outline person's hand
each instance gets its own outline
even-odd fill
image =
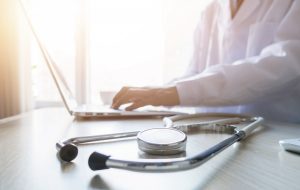
[[[141,88],[135,87],[123,87],[115,96],[113,99],[113,102],[111,107],[114,109],[118,109],[121,105],[129,103],[131,103],[131,105],[126,108],[127,111],[131,110],[148,105],[159,106],[174,106],[179,104],[179,98],[178,93],[176,87],[165,87],[159,88],[143,87],[145,88],[139,87]]]

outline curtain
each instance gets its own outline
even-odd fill
[[[7,0],[1,0],[0,3],[0,119],[3,118],[18,114],[29,109],[30,102],[28,100],[29,95],[23,96],[23,94],[27,94],[31,92],[30,88],[30,84],[28,79],[30,75],[28,71],[29,71],[29,67],[24,67],[25,59],[20,58],[22,54],[21,41],[22,43],[20,32],[21,26],[19,21],[20,19],[20,9],[17,1]]]

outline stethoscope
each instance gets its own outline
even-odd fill
[[[179,154],[185,151],[187,137],[186,134],[188,130],[196,128],[202,131],[208,131],[212,132],[232,134],[230,137],[209,148],[208,149],[193,156],[181,158],[153,159],[143,159],[127,160],[107,155],[97,152],[92,153],[89,158],[88,163],[91,170],[101,170],[111,168],[115,168],[135,171],[148,172],[166,172],[186,170],[199,166],[236,142],[244,139],[249,136],[252,131],[262,124],[264,119],[261,117],[251,117],[238,114],[216,113],[207,113],[203,114],[177,115],[169,117],[165,117],[163,120],[166,127],[149,129],[142,131],[138,131],[101,135],[78,137],[71,138],[55,144],[58,151],[58,157],[65,162],[69,162],[75,159],[78,154],[78,145],[94,142],[100,142],[106,140],[118,139],[132,137],[136,137],[139,149],[147,154],[164,155],[170,155]],[[182,124],[176,124],[176,121],[198,118],[207,118],[209,117],[220,117],[221,119]],[[234,126],[238,124],[248,124],[242,128]]]

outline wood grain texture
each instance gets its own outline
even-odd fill
[[[73,136],[81,135],[104,134],[145,129],[155,127],[162,127],[162,121],[158,119],[133,119],[74,121],[64,109],[50,108],[36,110],[0,124],[0,190],[6,190],[65,189],[104,189],[157,190],[176,189],[180,190],[205,189],[213,190],[218,189],[232,190],[237,189],[247,190],[254,189],[279,189],[292,190],[300,188],[300,155],[287,152],[281,149],[278,143],[280,139],[300,137],[300,125],[293,124],[268,122],[244,141],[236,143],[200,167],[188,171],[171,173],[139,173],[112,169],[95,172],[90,170],[87,163],[88,157],[93,151],[97,151],[126,158],[148,158],[150,157],[138,151],[136,141],[132,139],[80,146],[78,156],[73,163],[63,164],[56,157],[55,143],[59,140]],[[192,155],[227,137],[223,134],[193,134],[188,136],[187,149],[186,155]]]

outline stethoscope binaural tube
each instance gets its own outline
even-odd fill
[[[167,172],[187,170],[199,166],[225,149],[236,142],[246,138],[250,133],[262,123],[264,119],[261,117],[255,117],[250,119],[254,122],[252,122],[248,125],[242,129],[236,131],[233,135],[217,144],[202,152],[193,156],[184,158],[166,159],[147,159],[129,160],[125,160],[113,157],[96,152],[92,153],[89,158],[88,162],[90,169],[95,170],[101,170],[111,168],[115,168],[135,171],[146,172]]]
[[[136,135],[140,132],[138,131],[134,131],[132,132],[118,133],[103,135],[86,136],[78,137],[71,138],[61,142],[56,143],[56,148],[58,152],[57,152],[59,159],[65,162],[70,162],[76,158],[78,154],[78,145],[93,142],[98,142],[102,141],[109,140],[124,138],[136,137]]]

